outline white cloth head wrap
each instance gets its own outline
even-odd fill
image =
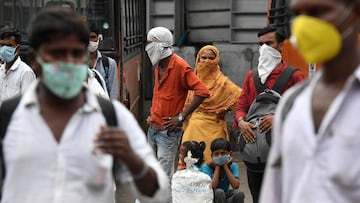
[[[154,65],[160,61],[158,60],[160,60],[169,56],[173,53],[172,49],[173,41],[173,36],[169,29],[168,29],[164,27],[155,27],[150,30],[147,35],[147,41],[151,42],[145,48],[146,51],[153,65]]]

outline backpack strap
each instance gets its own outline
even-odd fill
[[[1,104],[0,111],[0,134],[2,140],[5,136],[6,130],[12,116],[12,115],[14,112],[21,99],[21,96],[16,96],[16,97],[6,100]]]
[[[280,94],[284,89],[290,79],[295,71],[296,71],[299,69],[289,66],[282,71],[279,77],[274,85],[272,89]]]
[[[21,99],[21,95],[15,97],[8,100],[6,100],[1,104],[0,111],[0,134],[1,138],[0,143],[0,163],[1,167],[0,168],[1,172],[0,181],[0,200],[2,195],[1,193],[4,179],[6,173],[5,168],[3,153],[3,140],[5,136],[7,128],[13,114],[19,103]]]
[[[104,70],[105,74],[105,78],[104,78],[106,85],[106,87],[109,93],[110,93],[109,88],[109,57],[108,57],[104,55],[102,55],[102,63]]]
[[[116,127],[118,123],[117,120],[115,109],[111,101],[103,98],[101,96],[97,96],[97,99],[101,108],[103,115],[105,118],[107,125],[112,127]],[[113,160],[113,167],[112,169],[114,180],[116,180],[116,172],[118,163],[116,159],[114,157]]]
[[[265,89],[269,88],[264,84],[262,84],[260,79],[259,74],[257,69],[256,69],[254,70],[253,71],[253,78],[256,89],[258,93],[259,94],[265,91]]]
[[[106,122],[108,126],[116,127],[118,123],[117,124],[117,119],[114,106],[113,105],[111,101],[103,98],[99,96],[97,96],[97,99],[102,110],[102,112],[105,118]]]
[[[91,69],[91,70],[94,74],[95,79],[96,79],[102,88],[102,89],[106,90],[104,89],[105,87],[103,85],[102,79],[99,77],[101,77],[96,70],[95,72],[94,69]]]

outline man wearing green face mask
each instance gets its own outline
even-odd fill
[[[2,193],[1,202],[24,203],[74,202],[99,203],[114,203],[114,178],[118,179],[135,196],[143,202],[164,202],[167,198],[167,188],[168,179],[147,142],[144,133],[131,113],[119,102],[98,99],[88,88],[84,82],[88,72],[86,57],[89,40],[88,30],[83,20],[70,9],[62,8],[48,8],[39,12],[30,25],[29,36],[30,45],[36,54],[38,63],[41,67],[38,81],[34,82],[22,96],[13,114],[4,134],[1,127],[2,149],[2,168],[5,172]],[[117,125],[108,126],[110,117],[105,115],[104,100],[108,105],[108,111],[112,112],[112,119]],[[5,114],[0,113],[0,125]],[[9,104],[4,102],[1,107],[5,106]]]
[[[20,50],[21,35],[15,28],[5,27],[0,30],[0,60],[3,64],[0,63],[0,104],[5,100],[20,94],[24,92],[27,88],[35,79],[35,75],[32,69],[28,65],[23,62],[18,54]]]
[[[295,44],[306,61],[313,63],[322,63],[322,69],[308,82],[288,91],[279,103],[275,118],[273,134],[274,139],[267,165],[261,196],[261,202],[277,202],[281,203],[304,202],[339,202],[343,203],[360,202],[360,166],[357,158],[360,152],[360,120],[358,116],[360,112],[359,104],[360,100],[360,47],[358,41],[358,35],[360,31],[360,0],[292,0],[291,5],[292,10],[299,15],[294,20],[292,26],[292,40]]]

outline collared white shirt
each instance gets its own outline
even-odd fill
[[[34,73],[32,69],[25,63],[21,60],[20,56],[18,56],[14,63],[6,73],[5,70],[5,62],[4,64],[0,64],[0,103],[5,100],[20,94],[23,93],[36,78]]]
[[[108,80],[109,89],[108,93],[110,98],[113,99],[118,100],[119,93],[118,76],[118,70],[116,61],[110,57],[108,57],[109,62],[109,66]],[[100,51],[98,49],[97,51],[97,57],[95,61],[94,66],[93,68],[97,70],[101,75],[103,78],[104,80],[106,76],[106,75],[103,64],[102,63],[102,55]]]
[[[89,67],[88,71],[89,75],[87,81],[88,89],[97,95],[107,99],[110,99],[107,90],[105,82],[103,78],[99,72],[95,69],[90,69]],[[99,79],[100,81],[97,80]]]
[[[23,96],[9,124],[3,145],[6,173],[2,197],[2,203],[114,203],[114,190],[112,168],[112,156],[107,154],[99,154],[93,153],[95,135],[106,122],[96,98],[94,94],[86,90],[86,102],[71,118],[65,128],[59,143],[55,139],[47,124],[41,114],[36,89],[38,82],[34,82]],[[130,173],[123,164],[117,172],[117,177],[134,196],[140,199],[142,203],[147,202],[161,203],[167,201],[168,187],[168,180],[146,139],[144,134],[131,113],[119,102],[113,100],[118,122],[118,127],[126,132],[131,146],[140,157],[156,172],[159,188],[153,197],[144,196],[138,191]]]
[[[334,100],[325,115],[317,133],[315,131],[312,113],[311,102],[315,85],[322,73],[320,71],[311,82],[297,97],[291,109],[288,113],[283,124],[280,120],[280,113],[285,100],[292,91],[290,90],[281,101],[275,116],[274,129],[273,134],[274,140],[269,158],[261,194],[261,202],[294,203],[302,203],[306,202],[317,203],[351,203],[360,202],[360,121],[359,117],[360,113],[360,65],[351,77],[349,77],[344,88]],[[282,167],[274,167],[274,163],[278,164]]]

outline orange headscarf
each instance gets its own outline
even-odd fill
[[[227,77],[223,75],[218,64],[220,60],[219,51],[215,46],[208,45],[201,48],[197,55],[195,67],[195,72],[197,76],[201,79],[210,91],[210,97],[204,100],[200,106],[195,110],[205,113],[218,113],[225,110],[229,110],[234,109],[242,89],[235,84]],[[208,59],[203,62],[200,62],[200,55],[206,50],[210,50],[214,52],[216,57],[213,61]],[[190,104],[194,95],[194,91],[189,91],[187,99],[186,104]]]

